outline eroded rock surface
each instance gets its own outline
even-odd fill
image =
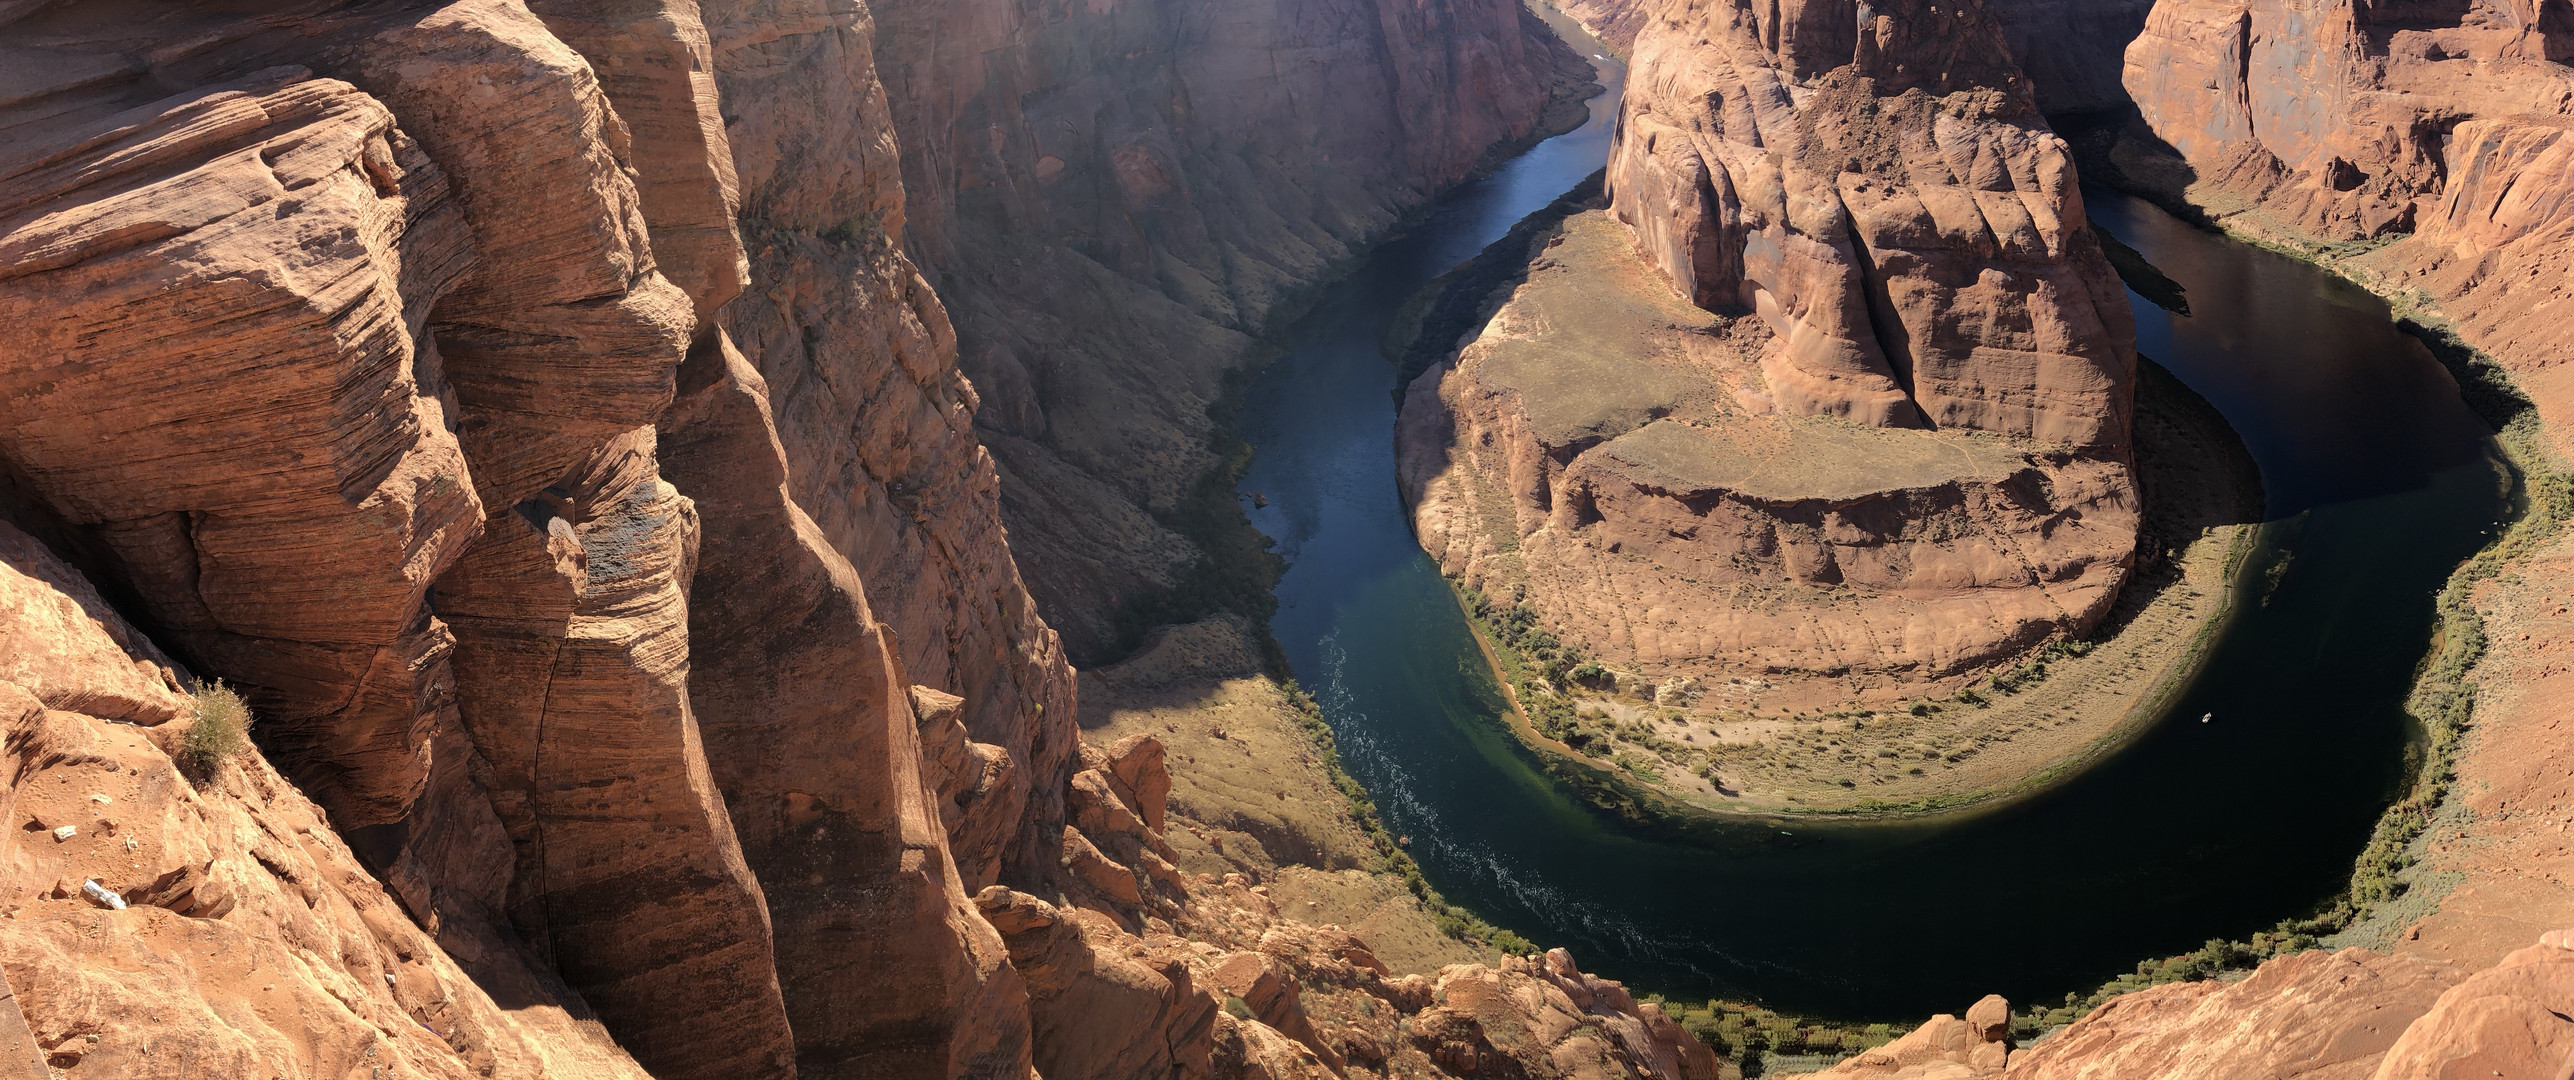
[[[1761,319],[1713,315],[1674,298],[1607,213],[1578,211],[1531,245],[1531,266],[1471,342],[1409,387],[1397,431],[1399,475],[1420,541],[1447,573],[1505,605],[1522,596],[1550,629],[1591,656],[1649,679],[1778,680],[1829,673],[1837,685],[1917,685],[1992,662],[2059,634],[2082,634],[2103,618],[2129,570],[2140,508],[2125,465],[2036,443],[1772,413],[1765,367],[1779,340]]]
[[[1929,426],[2027,437],[2123,461],[2133,400],[2133,330],[2123,293],[2087,227],[2067,147],[2045,125],[2000,29],[1979,4],[1877,8],[1832,2],[1762,9],[1734,0],[1676,0],[1659,7],[1639,35],[1608,178],[1613,213],[1634,229],[1647,257],[1697,306],[1757,312],[1777,335],[1761,356],[1769,405],[1785,415],[1829,415],[1877,426]]]
[[[1048,619],[1085,661],[1128,652],[1204,553],[1165,523],[1217,461],[1206,409],[1268,322],[1295,307],[1303,291],[1414,207],[1491,160],[1496,149],[1578,123],[1590,69],[1516,0],[1296,0],[1238,8],[1143,3],[1034,5],[879,0],[875,47],[901,142],[908,245],[957,322],[961,367],[983,399],[973,418],[1002,468],[1011,544]]]
[[[1383,971],[1351,934],[1303,925],[1176,863],[1163,744],[1147,736],[1082,747],[1071,670],[1017,575],[945,307],[903,253],[905,190],[870,12],[855,1],[463,0],[223,11],[20,3],[0,12],[0,306],[25,325],[0,355],[0,710],[10,848],[0,865],[9,1015],[63,1075],[670,1076],[1321,1076],[1353,1066],[1307,970],[1360,982]],[[1241,295],[1267,306],[1349,246],[1535,125],[1553,59],[1510,3],[1486,2],[1457,36],[1446,11],[1375,11],[1303,89],[1374,71],[1391,98],[1219,98],[1244,110],[1149,130],[1220,142],[1286,114],[1398,155],[1320,176],[1351,186],[1330,224],[1252,230],[1288,260]],[[1156,80],[1106,64],[1086,85],[1153,101],[1175,75],[1231,74],[1237,36],[1283,41],[1307,11],[1277,10],[1177,43]],[[261,749],[183,773],[174,765],[202,683],[220,675],[251,699]],[[1256,1016],[1227,1014],[1213,973],[1273,931],[1311,961],[1252,960]],[[1277,190],[1256,176],[1208,174],[1210,212]],[[974,894],[1058,900],[1049,936]],[[936,236],[1025,224],[958,212],[935,185]],[[1399,1054],[1396,1013],[1371,1011],[1373,1059]],[[919,15],[976,27],[1008,7],[978,2]],[[1359,49],[1379,13],[1404,56]],[[921,81],[910,112],[954,118]],[[82,893],[91,880],[131,903],[116,910]]]

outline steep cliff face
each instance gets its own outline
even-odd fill
[[[1558,633],[1593,657],[1656,682],[1673,677],[1783,684],[1829,671],[1828,699],[1864,690],[1899,695],[2067,631],[2079,632],[2107,608],[2127,574],[2139,510],[2126,466],[2024,443],[1770,413],[1760,361],[1777,339],[1758,318],[1714,316],[1681,301],[1634,250],[1632,234],[1604,212],[1577,212],[1529,248],[1533,264],[1472,340],[1409,387],[1398,427],[1399,475],[1420,541],[1446,573],[1503,602],[1521,596]]]
[[[1398,437],[1403,487],[1422,541],[1446,571],[1505,603],[1522,596],[1556,634],[1597,658],[1646,677],[1816,682],[1812,705],[1905,693],[2100,623],[2129,574],[2140,509],[2129,464],[2135,359],[2125,297],[2088,229],[2066,146],[2047,129],[1995,21],[1980,7],[1875,9],[1828,3],[1776,9],[1712,0],[1672,0],[1638,20],[1627,92],[1607,172],[1607,214],[1577,212],[1528,248],[1528,269],[1454,357],[1410,386]],[[1623,18],[1628,10],[1593,4],[1592,17]]]
[[[2194,197],[2222,214],[2258,207],[2282,230],[2338,241],[2403,234],[2424,223],[2456,169],[2454,132],[2464,121],[2545,125],[2574,109],[2574,10],[2557,2],[2370,5],[2323,0],[2167,1],[2156,4],[2142,35],[2128,46],[2124,81],[2151,132],[2187,161]]]
[[[899,1061],[990,1074],[1025,1068],[1024,1001],[994,933],[974,915],[921,773],[908,681],[850,566],[791,499],[763,385],[713,320],[749,277],[733,222],[740,189],[719,109],[711,43],[694,6],[465,3],[439,8],[362,8],[258,20],[69,9],[22,16],[26,61],[58,78],[15,108],[6,304],[53,336],[9,349],[5,457],[21,481],[13,511],[91,564],[194,669],[241,683],[265,720],[266,742],[440,944],[508,974],[523,941],[540,988],[553,972],[657,1075],[826,1075]],[[829,91],[865,81],[863,10],[749,13],[775,57],[788,30],[839,38],[853,64],[767,73],[808,108],[773,120],[833,137]],[[985,699],[1014,675],[1069,699],[1069,671],[1012,671],[1006,651],[981,642],[976,670],[921,665]],[[775,931],[867,946],[777,951]],[[1052,644],[1030,617],[1021,659],[1042,665]],[[1042,765],[1046,740],[1022,733],[1018,753]],[[998,536],[987,465],[981,520]]]
[[[1431,1052],[1523,1070],[1577,1058],[1605,1074],[1687,1056],[1679,1029],[1563,963],[1546,977],[1599,998],[1587,1007],[1523,991],[1438,1020],[1436,1040],[1401,1034],[1439,995],[1420,974],[1398,984],[1353,936],[1285,919],[1253,886],[1178,871],[1165,836],[1161,745],[1141,735],[1104,750],[1079,745],[1071,670],[1018,578],[946,310],[902,250],[906,194],[869,11],[854,0],[465,0],[285,8],[256,15],[74,4],[12,6],[0,50],[0,305],[28,329],[0,350],[0,810],[7,816],[0,1042],[63,1075],[900,1076],[1322,1076],[1328,1068],[1436,1070]],[[1370,59],[1386,93],[1223,115],[1245,131],[1299,108],[1315,133],[1400,118],[1418,140],[1389,171],[1305,174],[1324,195],[1368,194],[1331,233],[1345,246],[1530,124],[1525,59],[1484,53],[1525,29],[1508,20],[1453,38],[1444,12],[1402,10],[1382,33],[1440,54]],[[207,764],[181,751],[200,718],[190,694],[220,675],[251,699],[261,749]],[[1307,33],[1294,9],[1202,30],[1217,40],[1288,41]],[[1534,976],[1518,961],[1441,977],[1520,986]],[[1023,14],[979,3],[939,14],[963,22]]]
[[[2127,443],[2135,356],[2123,294],[2087,228],[2068,152],[2039,117],[1997,25],[1973,3],[1938,15],[1908,7],[1880,11],[1828,3],[1770,12],[1734,2],[1667,3],[1640,35],[1608,178],[1613,211],[1635,230],[1649,257],[1694,304],[1714,310],[1756,310],[1778,335],[1761,360],[1770,399],[1781,413],[1838,416],[1877,426],[1929,426],[2017,435],[2122,459]]]
[[[2034,92],[2036,104],[2045,114],[2121,110],[2129,103],[2120,78],[2126,46],[2141,33],[2154,0],[1987,0],[1986,8],[2001,27]]]
[[[1118,2],[888,0],[877,4],[877,56],[902,145],[910,247],[957,320],[961,367],[983,397],[977,421],[1008,478],[1002,490],[1013,547],[1047,616],[1081,657],[1107,656],[1133,644],[1134,613],[1180,584],[1203,552],[1169,525],[1197,480],[1214,466],[1207,410],[1259,331],[1302,291],[1413,208],[1513,144],[1580,117],[1570,104],[1589,69],[1516,0],[1281,0],[1212,6],[1152,0]]]

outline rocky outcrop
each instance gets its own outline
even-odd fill
[[[0,305],[28,329],[0,349],[0,800],[13,846],[0,868],[8,1036],[65,1075],[670,1076],[1316,1076],[1401,1055],[1399,1014],[1370,1007],[1363,1036],[1334,1027],[1354,986],[1385,972],[1351,934],[1284,920],[1255,893],[1177,868],[1163,744],[1147,734],[1081,747],[1070,668],[1016,573],[945,308],[904,254],[905,194],[869,11],[853,1],[462,0],[224,12],[17,4],[0,48]],[[1268,139],[1279,110],[1309,109],[1312,130],[1405,131],[1400,160],[1304,173],[1347,214],[1316,234],[1283,227],[1262,242],[1352,244],[1528,128],[1548,94],[1515,5],[1486,3],[1461,35],[1443,12],[1388,12],[1298,93],[1374,70],[1382,84],[1316,103],[1224,98],[1217,120]],[[251,699],[260,750],[178,769],[201,681],[221,676]],[[1276,190],[1221,169],[1204,177],[1209,208]],[[1239,55],[1224,35],[1173,44],[1173,69]],[[1237,1016],[1214,991],[1247,969],[1256,1011]],[[938,186],[934,237],[969,228]],[[1273,305],[1303,262],[1240,294]],[[970,24],[1005,4],[925,13]],[[1233,30],[1279,40],[1298,31],[1254,20]],[[1415,1013],[1430,1003],[1417,977],[1397,996]]]
[[[754,285],[719,314],[720,324],[761,377],[786,457],[788,490],[826,542],[867,583],[872,610],[887,628],[906,679],[963,698],[959,719],[972,741],[1001,748],[1012,763],[986,811],[1013,820],[1010,846],[959,845],[960,871],[975,888],[996,881],[1006,862],[1024,885],[1048,863],[1063,819],[1060,792],[1074,759],[1073,684],[1062,650],[1022,586],[1001,526],[999,476],[971,426],[980,399],[956,366],[955,338],[942,303],[900,251],[906,204],[886,96],[875,75],[874,29],[867,8],[855,3],[766,3],[743,0],[705,5],[740,194],[742,224]]]
[[[1183,3],[1028,5],[879,0],[875,47],[901,142],[909,246],[957,321],[961,367],[983,399],[974,416],[1009,480],[1002,488],[1013,548],[1047,617],[1083,659],[1110,658],[1132,648],[1156,605],[1205,554],[1164,522],[1179,513],[1198,479],[1216,465],[1207,410],[1257,334],[1311,286],[1411,208],[1490,161],[1497,150],[1577,121],[1589,68],[1516,0],[1297,0],[1208,16]]]
[[[1821,1074],[1826,1077],[1874,1078],[1878,1080],[1955,1080],[1999,1076],[2007,1065],[2016,1064],[2008,1034],[2010,1004],[1998,995],[1988,995],[1971,1006],[1963,1019],[1949,1014],[1938,1014],[1919,1028],[1887,1044],[1861,1052]]]
[[[0,799],[11,826],[0,882],[6,894],[0,963],[17,994],[4,1008],[23,1019],[40,1059],[62,1076],[226,1075],[549,1076],[645,1077],[623,1050],[591,1036],[598,1023],[543,963],[529,963],[511,936],[470,920],[429,917],[425,928],[338,837],[325,813],[254,754],[222,765],[199,782],[181,776],[171,756],[196,714],[172,681],[186,677],[65,563],[12,527],[0,524],[0,609],[11,678],[0,684]],[[111,911],[82,892],[93,881],[127,905]]]
[[[262,716],[264,741],[441,945],[491,966],[524,947],[573,1008],[595,1007],[611,1033],[661,1076],[820,1074],[887,1066],[1007,1075],[1028,1057],[1015,975],[967,900],[925,785],[907,679],[849,566],[793,501],[763,386],[711,317],[742,289],[747,260],[733,233],[737,175],[717,108],[710,40],[693,6],[467,3],[427,10],[355,9],[281,36],[257,23],[187,15],[140,28],[104,8],[45,18],[36,71],[70,73],[16,100],[1,302],[53,335],[0,353],[10,408],[0,448],[16,478],[10,511],[82,558],[192,666],[239,682]],[[814,107],[854,69],[823,66],[764,73]],[[817,30],[865,75],[865,43],[837,41],[864,13],[851,6]],[[1007,566],[985,464],[983,565]],[[1069,711],[1069,678],[1038,624],[1031,649]],[[119,114],[135,80],[200,88]],[[842,946],[777,952],[772,928]],[[778,122],[836,130],[838,117],[769,110]],[[190,40],[134,56],[77,45]],[[29,1001],[61,992],[57,981],[19,979]],[[672,409],[685,356],[689,395]]]
[[[1639,36],[1608,177],[1613,212],[1634,230],[1648,257],[1692,303],[1713,310],[1757,312],[1777,335],[1760,358],[1769,406],[1786,415],[1829,415],[1877,426],[1923,426],[2021,436],[2122,461],[2127,451],[2134,376],[2132,329],[2123,294],[2087,227],[2067,148],[2045,126],[1998,27],[1975,2],[1934,15],[1924,8],[1875,9],[1833,3],[1769,10],[1730,0],[1685,0],[1665,4]]]
[[[2116,998],[2064,1030],[2011,1057],[2011,1077],[2041,1080],[2202,1076],[2212,1078],[2298,1076],[2328,1078],[2376,1076],[2380,1060],[2459,978],[2458,970],[2439,962],[2346,949],[2310,951],[2270,961],[2240,983],[2196,982],[2162,986]]]
[[[1859,687],[1897,695],[2099,623],[2126,578],[2140,514],[2126,466],[2054,446],[1772,414],[1767,369],[1780,340],[1759,318],[1717,316],[1681,302],[1634,252],[1627,231],[1599,210],[1585,210],[1528,243],[1529,267],[1470,342],[1409,387],[1397,429],[1399,479],[1420,541],[1447,574],[1505,604],[1520,596],[1555,634],[1601,661],[1648,677],[1783,681],[1826,677],[1836,699]]]
[[[2188,172],[2167,182],[2222,215],[2258,208],[2268,229],[2339,242],[2413,232],[2440,199],[2447,178],[2457,174],[2455,130],[2469,119],[2544,126],[2574,110],[2574,75],[2562,62],[2574,56],[2574,13],[2555,3],[2358,4],[2321,0],[2219,2],[2165,0],[2156,4],[2143,32],[2127,49],[2124,81],[2151,134],[2187,163]]]
[[[1632,49],[1638,34],[1651,16],[1657,0],[1556,0],[1549,5],[1580,23],[1584,29],[1605,44],[1623,55]]]

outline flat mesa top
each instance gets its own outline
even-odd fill
[[[1832,418],[1750,414],[1729,385],[1760,385],[1749,341],[1725,334],[1727,319],[1690,306],[1639,254],[1628,231],[1603,211],[1571,215],[1473,345],[1473,376],[1490,388],[1516,393],[1536,439],[1552,448],[1596,443],[1583,455],[1650,485],[1680,492],[1724,490],[1767,502],[1842,501],[1963,481],[1997,481],[2030,464],[2010,439],[1970,433],[1870,427]]]
[[[1935,433],[1925,430],[1869,427],[1825,418],[1727,417],[1695,425],[1666,420],[1652,422],[1598,447],[1594,452],[1625,467],[1625,472],[1680,492],[1723,490],[1766,501],[1846,501],[1889,492],[1927,488],[1956,481],[2001,479],[2028,465],[2027,458],[2000,439]]]
[[[1538,438],[1549,445],[1613,437],[1659,416],[1721,411],[1714,378],[1684,355],[1686,337],[1720,326],[1720,319],[1685,302],[1636,255],[1625,229],[1598,210],[1568,217],[1561,236],[1538,256],[1526,280],[1478,339],[1481,357],[1476,376],[1488,385],[1517,392]]]

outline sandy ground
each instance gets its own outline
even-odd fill
[[[2413,910],[2438,907],[2396,935],[2395,951],[2437,956],[2470,967],[2486,967],[2549,930],[2574,926],[2574,531],[2568,531],[2480,590],[2476,598],[2490,638],[2489,652],[2476,671],[2478,695],[2474,724],[2465,736],[2450,803],[2416,850],[2421,863],[2411,874]]]
[[[1316,925],[1337,925],[1355,932],[1396,973],[1432,973],[1445,964],[1498,960],[1439,931],[1396,875],[1381,872],[1377,849],[1358,825],[1286,691],[1260,671],[1254,628],[1230,616],[1162,630],[1127,662],[1082,673],[1080,722],[1086,741],[1103,747],[1135,733],[1152,733],[1164,742],[1172,783],[1167,834],[1185,871],[1214,875],[1238,871],[1269,887],[1283,915]]]

